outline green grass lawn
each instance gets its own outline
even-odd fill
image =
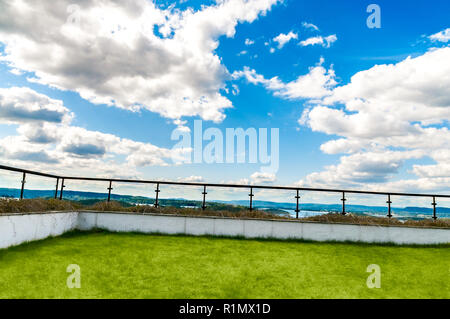
[[[0,298],[450,298],[450,245],[432,247],[407,247],[342,243],[319,243],[286,241],[252,240],[205,237],[172,236],[99,232],[95,233],[75,233],[0,250]],[[69,264],[78,264],[81,268],[81,288],[67,289],[66,280],[70,274],[65,271]],[[369,289],[365,282],[370,274],[365,271],[369,264],[378,264],[381,268],[381,288]]]

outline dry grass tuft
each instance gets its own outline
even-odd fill
[[[0,199],[0,213],[15,213],[34,212],[57,211],[73,210],[81,207],[81,205],[68,201],[62,201],[55,199],[43,199],[38,198],[34,199],[25,199],[21,200],[13,199]]]
[[[429,219],[419,220],[408,220],[403,223],[403,225],[410,226],[434,227],[449,228],[450,228],[450,219],[448,218],[440,218],[442,219],[433,220]]]
[[[287,219],[287,217],[258,210],[251,211],[244,209],[236,211],[218,210],[205,209],[205,210],[190,208],[162,207],[156,208],[152,205],[143,205],[128,207],[123,207],[120,202],[112,201],[110,202],[99,202],[88,207],[89,210],[108,211],[120,211],[142,213],[167,214],[169,215],[202,216],[215,216],[219,217],[242,218],[267,219]]]
[[[331,213],[322,215],[304,218],[301,220],[310,221],[315,221],[329,223],[346,223],[362,225],[384,225],[407,226],[437,227],[450,228],[450,219],[438,219],[435,221],[430,219],[422,220],[411,220],[403,221],[393,218],[381,217],[369,216],[353,214],[349,213],[345,215],[338,213]]]
[[[122,211],[126,210],[120,203],[116,201],[112,201],[108,202],[104,201],[106,202],[98,202],[94,204],[87,207],[87,209],[91,210],[102,211]]]

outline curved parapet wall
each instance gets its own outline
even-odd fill
[[[98,228],[120,232],[135,232],[174,234],[201,235],[236,236],[252,238],[300,239],[318,241],[348,241],[374,243],[419,244],[437,244],[450,243],[450,229],[442,228],[428,228],[418,227],[362,225],[307,222],[284,220],[267,220],[241,219],[217,217],[191,217],[170,215],[136,214],[113,212],[107,213],[81,212],[79,216],[79,229],[87,229]]]
[[[58,236],[66,232],[77,229],[78,223],[78,212],[49,212],[47,213],[40,213],[0,215],[0,248],[5,248],[27,242],[46,238],[50,236]]]
[[[55,212],[34,214],[6,215],[0,215],[0,249],[26,242],[59,235],[71,230],[88,230],[99,228],[117,232],[133,232],[194,235],[237,236],[248,238],[298,239],[318,241],[347,241],[373,243],[417,244],[421,245],[450,243],[450,229],[440,228],[358,225],[309,222],[282,220],[268,220],[240,219],[204,216],[200,217],[169,215],[124,213],[120,212],[102,212],[83,211],[79,212]]]

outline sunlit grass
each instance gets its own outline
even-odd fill
[[[76,233],[0,250],[0,298],[450,298],[449,283],[450,245],[428,247],[403,247],[388,245],[337,243],[322,243],[179,236],[150,235],[126,233]],[[65,270],[70,263],[81,266],[81,289],[67,289],[66,281],[69,274]],[[378,264],[381,268],[381,288],[369,289],[366,284],[368,274],[366,270],[369,264]]]

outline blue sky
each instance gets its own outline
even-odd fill
[[[57,111],[72,114],[71,121],[56,124],[84,129],[83,134],[70,129],[51,143],[31,143],[21,126],[36,134],[36,127],[45,127],[46,118],[38,122],[8,118],[12,113],[2,113],[4,118],[0,125],[1,163],[47,171],[62,170],[71,174],[89,174],[101,176],[132,176],[141,178],[182,179],[202,180],[210,182],[232,182],[355,188],[448,193],[450,182],[448,128],[450,102],[447,78],[441,83],[434,83],[436,66],[421,75],[425,65],[443,57],[441,70],[449,69],[448,36],[450,4],[446,1],[375,1],[381,10],[381,28],[368,28],[366,7],[373,1],[287,1],[259,5],[258,9],[246,8],[237,1],[236,5],[188,0],[182,3],[158,2],[152,11],[163,10],[166,18],[177,17],[179,24],[173,23],[168,34],[161,34],[163,25],[156,23],[155,36],[161,40],[172,39],[175,46],[147,38],[140,43],[107,38],[116,45],[132,46],[126,55],[117,48],[118,55],[105,49],[105,38],[96,25],[84,23],[93,19],[89,9],[97,7],[95,2],[67,11],[63,4],[51,13],[50,6],[29,4],[28,8],[21,8],[13,1],[8,9],[21,13],[0,24],[0,51],[4,57],[0,67],[0,88],[25,87],[54,101],[61,101],[66,110]],[[120,139],[151,145],[161,149],[160,153],[168,154],[176,142],[169,138],[176,127],[193,130],[194,120],[203,120],[203,128],[217,127],[225,134],[226,128],[279,128],[279,169],[269,174],[257,174],[262,164],[190,164],[176,165],[165,155],[156,155],[149,150],[148,160],[141,164],[139,147],[131,160],[131,142],[124,143],[124,151],[115,151],[104,145],[106,137],[94,137],[93,131],[112,135]],[[166,100],[155,108],[148,107],[158,94],[178,98],[170,80],[158,82],[158,70],[186,80],[179,91],[204,91],[212,96],[216,93],[230,102],[228,107],[220,109],[221,100],[199,111],[193,111],[174,98],[174,107],[164,113]],[[331,110],[339,110],[348,115],[363,114],[374,121],[391,122],[394,140],[378,128],[359,134],[350,121],[345,120],[334,129],[324,128],[324,123],[333,123],[334,119]],[[62,13],[69,14],[78,11],[85,42],[64,46],[65,33],[59,38],[47,35],[62,30],[56,20],[68,20],[67,16],[50,16]],[[288,97],[287,84],[309,74],[313,68],[321,68],[331,82],[302,84],[289,94],[297,94],[295,98]],[[373,76],[390,77],[410,79],[416,84],[402,84],[392,89],[402,97],[376,95],[377,90],[385,92],[382,79],[371,80]],[[123,5],[120,28],[128,27],[125,22],[144,13],[148,3],[137,1],[138,7]],[[216,6],[217,20],[211,14],[189,29],[183,23],[183,12],[190,12],[195,22],[195,13]],[[52,164],[38,156],[38,161],[24,161],[20,146],[58,157],[58,165]],[[356,149],[324,151],[321,145],[337,139],[346,139],[352,145],[359,145]],[[170,60],[171,50],[182,48],[181,60],[191,58],[199,64],[188,68]],[[98,154],[70,153],[70,149],[82,150],[84,135],[100,148]],[[375,97],[360,88],[358,83],[349,86],[352,76],[362,71],[361,83],[374,83]],[[301,41],[316,37],[325,37],[335,35],[335,40],[330,43],[302,46]],[[399,110],[381,117],[367,108],[377,108],[378,102]],[[33,14],[32,9],[46,13],[33,18],[40,20],[33,28],[19,21]],[[0,106],[7,108],[11,100],[16,101],[16,110],[29,102],[15,100],[7,90]],[[296,36],[279,48],[275,37],[290,32]],[[304,94],[310,90],[320,87],[327,92],[312,97]],[[283,89],[270,89],[267,81],[275,77]],[[100,83],[115,80],[114,88],[120,85],[120,94]],[[263,81],[252,83],[251,73],[237,73],[252,69]],[[423,102],[428,93],[440,99],[436,104]],[[101,48],[86,57],[76,53],[89,48]],[[429,147],[422,146],[429,137],[443,142]],[[196,42],[201,46],[211,40],[217,47],[199,48],[197,57]],[[177,37],[184,29],[194,31],[178,42]],[[418,115],[401,119],[402,114],[411,114],[407,107],[412,107]],[[125,82],[125,72],[128,79],[142,75],[141,82]],[[85,87],[79,79],[99,78]],[[100,96],[114,101],[107,105],[94,99]],[[130,111],[127,101],[138,103],[140,108]],[[366,101],[366,106],[351,108],[354,101]],[[210,70],[200,62],[213,57]],[[397,66],[409,57],[413,61],[405,67]],[[375,72],[377,65],[393,65],[379,72]],[[402,131],[395,126],[396,121],[406,121]],[[356,175],[348,171],[352,166],[360,165]],[[423,115],[428,107],[432,109],[432,118]],[[15,149],[8,149],[15,137],[18,141]],[[252,10],[257,19],[249,18],[244,14]],[[47,61],[40,55],[50,49]],[[338,87],[345,87],[345,94],[338,93]],[[207,108],[216,110],[209,117]],[[111,160],[116,166],[108,170]],[[421,92],[416,98],[412,92]],[[303,114],[307,120],[300,123]],[[432,82],[437,88],[429,88]]]

